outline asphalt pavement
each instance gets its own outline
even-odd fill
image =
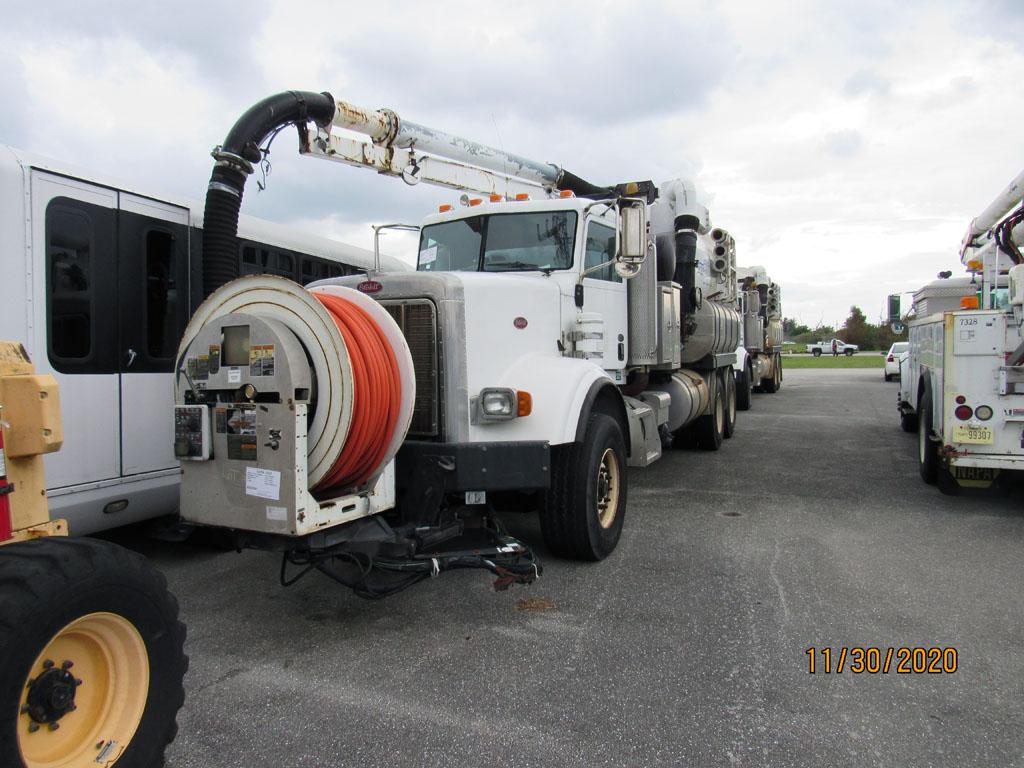
[[[546,570],[539,583],[496,594],[484,572],[450,572],[381,602],[366,602],[317,574],[288,589],[278,586],[279,559],[263,552],[223,553],[197,544],[123,542],[142,547],[167,574],[188,625],[191,662],[179,736],[168,752],[170,768],[378,766],[1024,766],[1024,516],[1020,499],[992,492],[947,498],[917,478],[914,437],[900,432],[895,405],[897,384],[885,384],[880,370],[811,370],[788,371],[778,394],[755,394],[752,411],[740,413],[736,433],[717,454],[677,450],[647,469],[631,471],[625,534],[613,556],[596,565],[565,562],[546,556],[534,517],[508,516],[511,531],[537,546]],[[955,647],[958,664],[953,674],[841,673],[809,673],[807,649],[830,647],[834,665],[842,647]]]

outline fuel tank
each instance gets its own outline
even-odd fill
[[[705,301],[686,317],[681,357],[682,363],[696,363],[710,354],[732,352],[738,347],[741,317],[737,310],[713,301]]]

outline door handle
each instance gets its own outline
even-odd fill
[[[125,368],[130,368],[136,359],[137,358],[137,354],[134,349],[130,348],[126,351],[127,360]]]

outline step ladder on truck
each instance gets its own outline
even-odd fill
[[[1024,171],[970,224],[959,254],[969,276],[957,278],[945,276],[921,288],[914,296],[914,319],[909,322],[909,352],[901,362],[901,386],[897,401],[903,430],[917,433],[920,477],[945,493],[957,493],[961,487],[987,487],[999,479],[1008,480],[1024,469],[1024,258],[1018,245],[1024,237]],[[890,296],[890,322],[899,322],[899,299]]]
[[[161,765],[164,750],[176,734],[175,717],[185,698],[182,683],[188,662],[183,651],[185,627],[178,619],[178,606],[163,577],[145,558],[110,542],[67,537],[67,521],[49,519],[42,456],[60,449],[63,440],[57,383],[50,374],[37,375],[22,344],[0,340],[0,639],[3,657],[0,680],[0,765],[21,768],[84,768],[97,765]]]
[[[484,568],[497,576],[496,587],[534,580],[541,570],[530,549],[503,529],[498,513],[537,511],[546,548],[559,557],[598,561],[613,553],[624,525],[628,467],[649,466],[669,447],[693,444],[714,452],[735,428],[735,353],[739,338],[734,255],[715,261],[710,216],[689,180],[595,185],[566,170],[410,122],[388,109],[369,111],[321,93],[287,92],[267,98],[246,111],[213,154],[215,165],[208,188],[203,237],[205,299],[185,331],[175,365],[175,452],[182,461],[181,514],[188,523],[226,528],[239,546],[281,551],[283,585],[314,569],[370,598],[382,597],[451,568]],[[417,272],[398,274],[378,271],[301,286],[270,276],[238,277],[234,255],[237,219],[246,180],[266,154],[266,140],[291,124],[298,128],[300,153],[463,194],[418,225],[392,225],[419,231]]]

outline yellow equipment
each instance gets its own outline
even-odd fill
[[[185,698],[182,683],[188,662],[183,650],[185,627],[178,620],[178,606],[163,577],[144,557],[107,541],[69,538],[66,521],[49,519],[43,455],[60,449],[63,440],[57,382],[51,375],[37,375],[22,344],[0,341],[0,545],[0,605],[0,712],[18,715],[0,717],[0,766],[22,768],[156,767],[163,764],[163,752],[176,733],[175,717]]]

